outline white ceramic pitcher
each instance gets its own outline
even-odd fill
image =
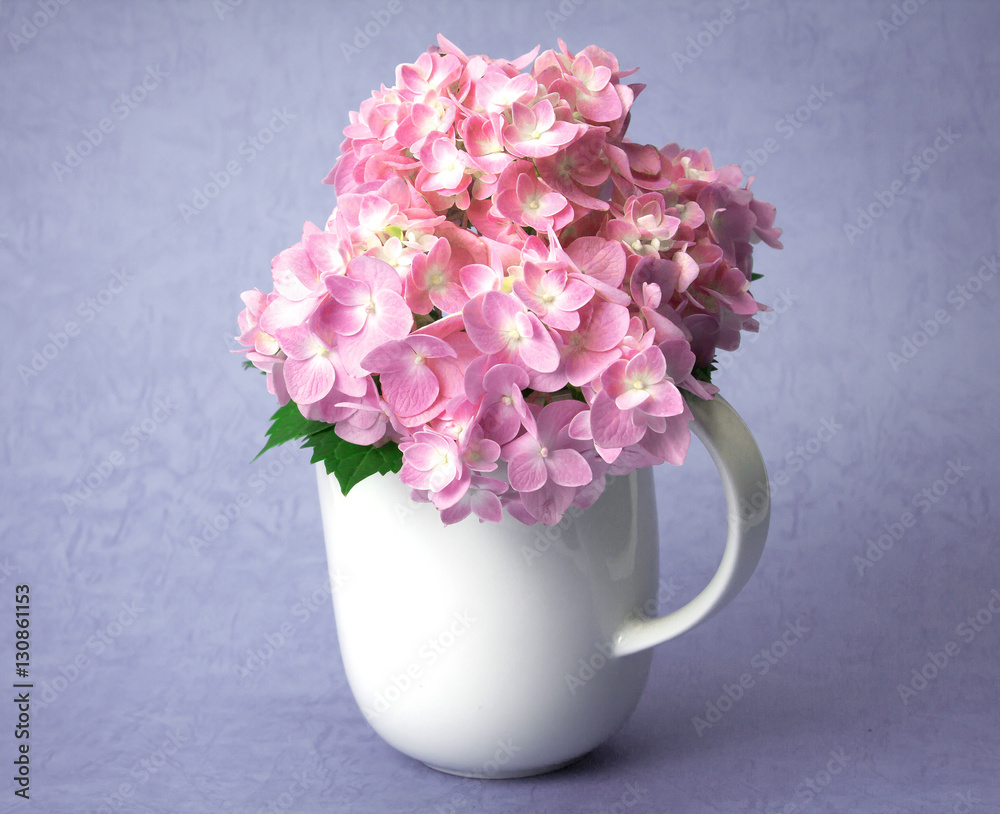
[[[506,515],[500,524],[479,523],[474,516],[445,527],[433,505],[413,503],[396,475],[370,477],[343,496],[334,478],[317,464],[323,520],[341,653],[352,693],[373,729],[390,745],[440,771],[475,777],[517,777],[543,773],[571,763],[613,734],[634,710],[647,680],[652,646],[672,639],[713,615],[740,592],[760,558],[768,530],[770,507],[765,466],[753,437],[731,406],[718,395],[713,401],[688,400],[694,415],[693,428],[717,464],[726,494],[730,530],[721,563],[709,585],[687,605],[665,616],[656,617],[659,560],[656,506],[651,468],[611,480],[601,500],[585,512],[567,515],[558,527],[526,526]]]

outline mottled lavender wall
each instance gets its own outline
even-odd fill
[[[996,321],[1000,292],[997,180],[1000,5],[992,2],[598,2],[263,2],[256,0],[144,3],[8,0],[0,5],[0,242],[2,351],[0,566],[0,687],[14,684],[14,586],[28,582],[32,598],[31,800],[13,796],[15,704],[0,703],[0,811],[46,812],[701,812],[997,812],[999,605]],[[771,538],[756,575],[731,608],[656,653],[649,687],[634,718],[613,740],[568,771],[532,780],[484,783],[441,776],[390,750],[369,729],[350,696],[337,650],[313,472],[296,450],[251,462],[274,404],[231,353],[239,291],[268,284],[270,257],[296,239],[304,219],[322,222],[335,202],[320,181],[334,162],[348,111],[430,43],[439,29],[468,52],[512,57],[561,37],[575,50],[593,41],[615,52],[648,86],[633,110],[633,139],[710,147],[718,163],[738,162],[757,174],[757,195],[777,205],[786,249],[758,251],[758,298],[776,307],[760,334],[719,371],[716,382],[753,429],[775,480]],[[674,605],[697,592],[718,562],[724,533],[721,489],[707,454],[698,447],[682,469],[657,472],[664,539],[664,598]],[[212,522],[229,527],[202,545],[193,540]],[[66,497],[88,479],[97,486],[77,504]],[[346,49],[366,26],[374,35]]]

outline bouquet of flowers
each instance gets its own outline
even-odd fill
[[[691,414],[682,394],[709,400],[718,389],[709,382],[716,351],[737,349],[741,331],[755,331],[761,306],[751,294],[753,245],[759,241],[780,249],[774,206],[755,200],[737,165],[715,168],[708,151],[635,144],[626,137],[631,105],[644,86],[621,82],[634,71],[621,69],[615,55],[593,45],[574,55],[565,46],[510,61],[466,54],[440,35],[436,46],[395,70],[395,86],[378,89],[350,117],[339,159],[325,181],[334,187],[338,203],[322,229],[307,221],[300,240],[272,260],[273,292],[246,291],[239,326],[248,364],[262,370],[279,403],[265,448],[299,438],[338,480],[344,493],[369,474],[396,471],[415,499],[432,502],[447,524],[474,514],[482,521],[500,521],[504,509],[523,523],[556,524],[571,505],[587,508],[602,494],[607,477],[662,463],[682,464],[689,444]]]

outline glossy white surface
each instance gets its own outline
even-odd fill
[[[548,771],[583,755],[615,732],[631,714],[646,683],[653,645],[680,634],[716,612],[736,594],[752,573],[765,541],[769,511],[768,494],[753,495],[757,483],[767,483],[763,462],[748,430],[730,406],[720,399],[694,404],[695,429],[713,455],[722,475],[730,518],[730,532],[720,569],[706,590],[680,610],[658,620],[655,616],[659,558],[652,472],[649,468],[612,481],[595,507],[566,516],[558,527],[526,526],[506,516],[501,524],[481,524],[473,517],[445,527],[432,505],[414,503],[396,475],[369,477],[344,497],[334,479],[317,467],[338,634],[347,677],[360,708],[379,735],[398,750],[443,771],[482,777],[513,777]],[[741,500],[760,509],[740,515]]]

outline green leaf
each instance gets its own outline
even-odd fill
[[[271,419],[273,425],[267,430],[268,441],[253,460],[257,460],[267,450],[286,442],[312,434],[333,427],[328,423],[306,419],[301,413],[296,402],[289,401],[275,412]]]
[[[242,367],[245,369],[249,369],[254,368],[253,362],[249,360],[244,360],[242,363]]]
[[[327,429],[310,435],[303,441],[303,447],[311,447],[313,451],[311,462],[317,463],[322,461],[328,473],[336,476],[345,497],[356,484],[375,473],[386,474],[400,471],[404,457],[396,444],[389,442],[380,447],[354,445],[337,436],[332,425],[327,425]]]
[[[296,403],[290,401],[275,412],[271,419],[272,423],[267,433],[268,441],[254,460],[269,449],[292,440],[302,439],[301,448],[312,448],[311,463],[324,463],[327,473],[335,475],[345,496],[358,483],[373,474],[386,474],[400,471],[403,461],[403,456],[397,444],[389,442],[380,447],[360,446],[346,441],[337,435],[333,424],[304,418]]]
[[[755,281],[763,277],[765,275],[761,274],[763,273],[751,272],[751,282]]]
[[[714,362],[704,367],[695,367],[692,372],[693,377],[697,380],[702,381],[707,383],[711,383],[711,375],[717,368]]]

